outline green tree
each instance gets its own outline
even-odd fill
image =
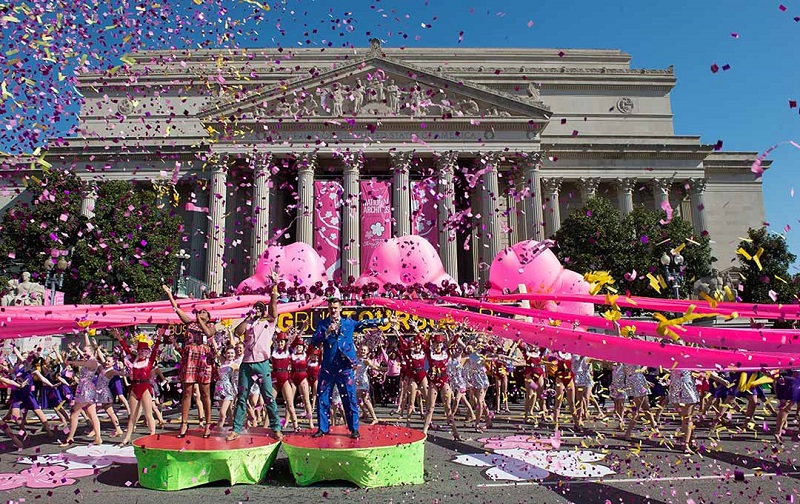
[[[766,227],[748,230],[748,239],[739,242],[739,248],[752,258],[758,254],[759,249],[763,249],[758,259],[763,269],[759,269],[755,260],[746,258],[744,254],[738,253],[741,270],[743,290],[739,294],[743,301],[757,303],[784,303],[793,301],[797,290],[796,285],[789,273],[790,266],[797,259],[796,255],[790,252],[784,237],[767,231]],[[775,299],[771,296],[770,291],[774,293]]]
[[[610,201],[602,198],[593,198],[583,208],[571,214],[564,222],[555,237],[558,245],[557,254],[564,266],[581,273],[599,270],[610,271],[616,282],[619,290],[633,295],[659,296],[650,286],[647,274],[663,275],[660,259],[663,254],[685,243],[681,253],[684,258],[682,296],[686,297],[690,293],[693,281],[710,273],[713,259],[710,250],[710,242],[707,236],[696,236],[691,224],[679,218],[666,222],[666,214],[662,211],[655,211],[642,207],[637,207],[623,219]],[[660,296],[667,297],[671,291],[662,289]]]
[[[77,243],[86,220],[81,216],[82,188],[82,181],[71,172],[63,170],[51,170],[39,176],[30,176],[27,180],[27,191],[30,198],[29,202],[18,204],[8,210],[0,221],[0,263],[7,265],[12,262],[19,266],[21,270],[30,272],[35,282],[45,283],[46,274],[44,265],[47,258],[54,254],[64,253]],[[0,285],[6,287],[8,278],[0,278]]]
[[[70,279],[72,292],[78,292],[82,303],[119,303],[155,301],[164,298],[160,286],[174,276],[176,267],[175,255],[180,243],[180,218],[170,212],[169,204],[158,209],[158,196],[152,188],[127,181],[109,181],[98,184],[95,214],[74,251],[72,264],[77,274]]]

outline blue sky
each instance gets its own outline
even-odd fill
[[[161,12],[127,13],[125,27],[101,32],[104,44],[77,44],[78,52],[101,54],[88,60],[96,67],[119,64],[119,55],[134,45],[187,47],[208,40],[209,46],[323,47],[329,44],[365,46],[372,35],[381,38],[388,47],[511,47],[620,49],[633,55],[633,67],[664,68],[674,64],[678,85],[671,95],[677,135],[700,135],[705,144],[723,140],[723,150],[761,151],[786,140],[800,141],[798,108],[790,109],[789,100],[800,100],[800,69],[797,53],[800,35],[800,0],[783,0],[784,12],[780,2],[731,0],[713,2],[680,0],[643,2],[618,0],[526,1],[480,2],[453,0],[356,1],[272,1],[269,13],[252,0],[184,0],[162,2]],[[773,167],[764,177],[764,193],[767,219],[772,230],[785,234],[793,252],[800,254],[800,179],[796,174],[800,151],[785,144],[772,153]],[[3,53],[15,42],[4,27]],[[136,32],[136,28],[147,28],[142,34],[123,42],[123,35]],[[730,65],[729,71],[710,72],[711,65]],[[110,0],[111,5],[128,5],[121,0]],[[4,70],[4,77],[10,84],[14,77]],[[104,9],[88,7],[83,14]],[[98,26],[109,25],[104,17]],[[799,195],[791,196],[796,184]]]

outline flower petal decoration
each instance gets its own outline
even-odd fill
[[[70,469],[59,466],[44,466],[36,465],[17,474],[8,473],[4,474],[0,474],[0,490],[8,490],[21,487],[26,487],[34,489],[54,488],[58,487],[71,485],[75,483],[75,478],[90,476],[95,474],[95,469]]]
[[[82,457],[81,461],[85,463],[91,460],[92,465],[101,466],[107,465],[112,463],[123,464],[137,464],[133,447],[129,446],[121,447],[116,445],[104,444],[102,445],[94,445],[76,446],[67,450],[66,454],[73,456]]]
[[[112,465],[113,461],[69,454],[70,453],[59,453],[61,454],[38,455],[31,457],[21,457],[17,459],[17,463],[28,465],[39,465],[60,466],[69,469],[96,469],[108,467]]]

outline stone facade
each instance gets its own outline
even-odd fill
[[[677,83],[672,69],[630,69],[630,55],[612,50],[493,49],[388,49],[376,44],[366,49],[201,51],[154,51],[134,54],[135,66],[112,77],[80,76],[80,90],[85,99],[80,118],[80,137],[49,151],[49,163],[72,167],[86,180],[117,179],[164,182],[176,172],[186,230],[185,247],[192,257],[188,271],[217,291],[231,287],[252,273],[254,258],[271,242],[314,241],[314,181],[338,179],[351,203],[359,198],[359,181],[374,179],[392,183],[393,233],[409,233],[410,185],[428,176],[442,196],[437,204],[439,250],[447,271],[466,281],[480,278],[492,254],[519,240],[550,237],[566,216],[595,194],[615,201],[624,213],[641,204],[657,209],[668,200],[679,217],[693,223],[698,233],[709,232],[719,270],[731,266],[738,237],[765,221],[761,183],[748,171],[756,153],[719,153],[695,136],[675,135],[669,94]],[[358,204],[351,204],[340,230],[348,245],[342,252],[345,274],[359,273]],[[7,176],[0,194],[0,210],[27,197],[21,182]],[[472,230],[447,230],[442,224],[469,210],[477,216]],[[481,176],[465,186],[463,169]],[[15,160],[5,159],[3,169],[16,174]]]

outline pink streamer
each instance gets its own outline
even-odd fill
[[[694,326],[690,324],[671,328],[685,341],[710,346],[752,351],[787,354],[800,353],[800,332],[784,330],[760,330]],[[614,323],[602,317],[567,313],[557,313],[548,311],[484,302],[471,299],[445,296],[440,300],[478,308],[486,308],[499,312],[535,318],[541,320],[556,319],[568,322],[578,321],[582,326],[616,331]],[[637,334],[648,336],[663,337],[657,333],[658,323],[641,320],[621,319],[619,322],[621,326],[632,325],[636,327]]]
[[[616,301],[619,306],[632,308],[649,309],[672,312],[685,312],[694,304],[694,313],[703,314],[715,313],[726,316],[735,314],[741,317],[796,320],[800,320],[800,305],[772,305],[764,304],[720,302],[715,309],[698,300],[678,300],[642,297],[631,297],[619,296]],[[490,299],[500,301],[535,300],[577,302],[592,303],[596,305],[603,305],[607,304],[605,297],[601,296],[574,294],[510,294],[508,295],[493,295]]]
[[[796,359],[777,354],[750,353],[737,351],[700,348],[652,342],[615,336],[583,332],[572,328],[554,327],[507,319],[413,301],[402,301],[378,298],[371,300],[372,303],[399,311],[437,320],[448,318],[467,323],[471,326],[499,336],[514,340],[520,339],[526,343],[559,351],[564,351],[596,359],[644,366],[695,370],[736,369],[746,370],[787,368],[795,365]]]
[[[93,321],[92,328],[102,329],[143,324],[164,324],[181,323],[168,301],[121,305],[73,305],[30,307],[5,307],[0,314],[0,339],[5,339],[78,333],[81,329],[76,323],[83,320]],[[235,319],[240,318],[249,311],[255,301],[269,302],[268,298],[263,296],[249,295],[205,300],[179,301],[180,308],[191,315],[193,310],[207,309],[215,319]],[[323,303],[324,299],[315,299],[309,302],[279,304],[279,313],[295,312],[317,306]]]

